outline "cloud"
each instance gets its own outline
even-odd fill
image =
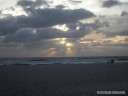
[[[128,42],[128,38],[126,38],[125,41]]]
[[[99,30],[97,29],[107,27],[109,26],[108,22],[104,21],[105,22],[101,22],[98,20],[93,21],[95,22],[89,23],[85,23],[85,24],[80,22],[76,22],[68,23],[66,25],[67,28],[68,26],[69,30],[68,29],[65,33],[65,31],[50,27],[33,28],[32,27],[28,28],[30,27],[26,28],[22,28],[16,31],[11,34],[11,32],[9,35],[9,33],[5,35],[4,40],[5,43],[10,42],[15,42],[20,43],[31,42],[41,40],[48,39],[63,38],[70,38],[68,39],[73,38],[71,39],[75,38],[78,39],[88,34],[92,31]]]
[[[31,42],[41,40],[48,39],[63,38],[80,38],[89,33],[90,32],[85,29],[83,30],[70,30],[66,32],[53,28],[41,28],[37,29],[31,28],[25,28],[20,30],[19,29],[16,33],[15,31],[15,34],[9,34],[5,36],[3,42],[7,43],[10,42],[15,42],[20,43]]]
[[[96,30],[98,34],[99,33],[102,33],[108,37],[121,36],[128,36],[128,16],[116,16],[110,17],[112,16],[107,16],[104,18],[99,18],[100,22],[102,21],[103,22],[108,22],[108,25],[110,26],[105,27],[101,27]]]
[[[62,5],[56,5],[55,8],[51,8],[49,7],[49,3],[52,3],[53,1],[39,0],[32,1],[30,0],[19,0],[17,3],[17,5],[21,6],[28,15],[29,16],[22,16],[19,21],[24,23],[25,21],[25,26],[29,26],[29,25],[33,27],[39,27],[37,28],[43,27],[47,27],[59,24],[61,24],[73,22],[83,19],[93,17],[94,15],[93,13],[85,9],[62,9],[66,7],[67,6]],[[40,8],[40,6],[41,6],[44,5],[48,7],[45,8]]]
[[[17,6],[18,5],[24,8],[24,9],[28,7],[30,8],[34,8],[38,7],[42,5],[48,5],[49,2],[45,0],[34,0],[36,1],[28,0],[20,0],[17,2]]]
[[[107,21],[101,21],[98,19],[97,18],[94,22],[88,23],[82,24],[84,23],[80,23],[80,27],[81,25],[83,29],[83,27],[87,28],[90,28],[94,30],[96,30],[100,28],[105,28],[109,27],[109,22]]]
[[[4,39],[5,37],[4,42],[8,43],[6,42],[21,42],[22,43],[27,42],[31,42],[32,39],[32,41],[38,39],[36,38],[35,37],[35,36],[33,32],[34,30],[31,28],[24,28],[26,29],[22,29],[17,31],[13,34],[9,34],[4,37]]]
[[[72,46],[70,51],[72,52],[73,56],[93,56],[98,54],[99,55],[126,55],[127,46],[127,42],[128,40],[124,37],[128,36],[128,21],[127,12],[121,10],[122,12],[121,16],[112,16],[96,17],[95,16],[91,11],[84,9],[75,9],[81,7],[76,7],[73,9],[67,9],[75,5],[80,5],[82,2],[84,7],[84,1],[74,0],[69,0],[70,2],[69,7],[68,4],[69,2],[62,3],[62,5],[56,5],[63,1],[61,1],[57,3],[55,1],[54,3],[48,0],[20,0],[17,2],[18,7],[22,8],[26,14],[22,15],[14,16],[8,13],[6,14],[0,13],[1,17],[0,18],[0,56],[39,56],[67,56],[68,51],[68,47],[64,45],[66,45],[66,43],[70,43],[74,46]],[[114,0],[109,0],[102,2],[104,7],[108,8],[111,7],[124,4],[120,1]],[[115,37],[115,36],[120,37],[119,39],[123,37],[124,39],[121,39],[118,44],[118,42],[114,41]],[[9,7],[11,11],[17,11],[15,10],[17,6],[13,7]],[[68,29],[67,31],[63,30],[62,26],[64,25],[64,27]],[[60,41],[63,41],[64,39],[65,43],[61,45]],[[87,2],[90,3],[95,1],[92,0]],[[56,25],[61,27],[59,28],[61,29],[57,29]],[[93,7],[94,4],[89,5]],[[54,54],[51,55],[52,51]],[[89,34],[91,33],[96,33],[94,34]],[[113,3],[110,4],[110,2],[113,2]],[[88,5],[87,8],[89,9]]]
[[[26,0],[19,0],[17,3],[17,5],[19,5],[23,7],[25,7],[33,5],[35,2],[34,1]]]
[[[122,11],[121,16],[124,16],[128,15],[128,12],[124,11]]]
[[[48,27],[53,26],[59,24],[63,24],[73,22],[75,22],[82,19],[87,18],[93,17],[94,15],[93,13],[87,10],[83,9],[73,9],[75,10],[67,9],[68,10],[54,8],[50,9],[46,8],[48,9],[37,9],[31,10],[31,13],[27,16],[23,15],[19,16],[15,16],[15,17],[11,15],[7,16],[6,14],[4,18],[0,18],[0,35],[8,34],[10,33],[14,33],[14,32],[19,30],[23,28],[37,28]]]
[[[52,27],[56,25],[66,24],[67,25],[73,23],[75,23],[82,19],[85,19],[90,18],[95,16],[93,13],[85,9],[64,9],[65,6],[63,6],[59,5],[54,8],[40,8],[40,6],[45,5],[43,6],[48,6],[49,2],[47,2],[44,0],[38,0],[34,1],[28,0],[19,0],[17,4],[19,6],[21,6],[26,13],[28,15],[22,15],[14,16],[10,14],[2,14],[1,12],[2,18],[0,18],[0,51],[4,57],[5,56],[32,56],[32,54],[39,56],[40,53],[47,50],[47,51],[52,47],[57,49],[59,53],[57,54],[59,55],[62,53],[64,54],[65,52],[60,52],[62,51],[58,49],[63,49],[66,51],[64,48],[64,46],[57,45],[54,39],[57,38],[64,38],[71,39],[67,42],[72,42],[72,40],[76,40],[80,38],[89,33],[89,30],[85,29],[84,28],[79,30],[75,29],[71,29],[66,32],[63,31]],[[5,54],[3,55],[2,50],[7,50]],[[10,52],[10,55],[7,54]],[[16,54],[12,54],[16,52]],[[44,53],[41,54],[45,54],[45,51]],[[16,10],[11,10],[14,11]]]
[[[83,9],[77,9],[71,10],[73,9],[69,9],[63,10],[65,9],[61,8],[65,6],[61,5],[56,6],[56,8],[45,8],[43,9],[39,8],[35,8],[43,5],[47,5],[49,2],[45,0],[34,0],[36,1],[28,0],[19,0],[17,3],[17,5],[21,6],[27,14],[27,16],[25,15],[15,16],[9,15],[5,15],[4,18],[0,18],[0,35],[13,34],[16,32],[25,28],[36,28],[36,29],[40,28],[49,27],[59,24],[63,24],[67,23],[76,22],[79,20],[92,17],[95,15],[93,13],[87,10]]]
[[[29,25],[33,26],[34,27],[39,27],[37,26],[42,27],[48,27],[53,25],[60,24],[68,23],[77,21],[81,19],[93,17],[94,15],[93,13],[87,10],[83,9],[73,9],[75,10],[68,9],[66,10],[62,9],[58,9],[55,8],[51,9],[38,9],[33,11],[35,12],[31,12],[33,13],[27,18],[26,16],[24,19],[21,20],[25,22],[26,20],[26,24]]]
[[[69,2],[76,4],[82,3],[82,1],[78,0],[69,0]]]
[[[10,15],[6,15],[6,17],[4,18],[0,18],[0,35],[4,35],[8,34],[12,33],[11,34],[15,32],[15,31],[19,29],[20,26],[21,25],[17,24],[17,20],[14,16]]]
[[[123,31],[115,32],[103,32],[107,37],[111,37],[120,36],[128,36],[128,30],[121,30]]]
[[[124,4],[123,3],[117,0],[106,0],[102,2],[102,7],[104,7],[108,8],[120,5]]]
[[[58,5],[54,7],[57,7],[55,8],[62,9],[66,7],[67,6],[62,5]]]

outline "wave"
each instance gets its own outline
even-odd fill
[[[116,63],[128,63],[128,56],[121,56],[119,57],[50,57],[36,58],[38,57],[32,58],[0,58],[0,65],[10,65],[14,64],[17,65],[24,64],[28,65],[28,64],[32,65],[41,64],[101,64]]]

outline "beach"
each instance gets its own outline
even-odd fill
[[[26,65],[18,64],[16,65],[1,65],[0,68],[0,96],[97,96],[97,91],[127,91],[128,89],[128,64],[54,64]]]

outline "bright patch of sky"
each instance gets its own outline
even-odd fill
[[[8,8],[14,6],[17,2],[17,0],[0,0],[0,10],[3,9]]]
[[[83,8],[91,11],[97,15],[121,15],[119,14],[123,11],[121,10],[127,11],[128,7],[128,3],[127,0],[119,0],[122,2],[127,3],[120,6],[115,6],[111,8],[103,8],[101,4],[102,1],[105,1],[103,0],[45,0],[51,2],[49,5],[51,6],[48,6],[52,8],[58,5],[62,5],[65,6],[65,9],[74,9]],[[3,9],[16,5],[16,2],[19,0],[0,0],[0,9]],[[73,1],[82,1],[78,3],[73,3]]]

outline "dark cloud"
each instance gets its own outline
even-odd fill
[[[119,32],[106,32],[108,31],[102,32],[102,33],[106,35],[108,37],[123,36],[128,36],[128,30],[123,30]]]
[[[104,28],[109,27],[109,22],[105,21],[102,21],[102,22],[97,19],[98,20],[93,21],[95,22],[86,23],[76,22],[68,23],[67,26],[70,30],[77,30],[75,29],[82,30],[89,30],[87,31],[94,30],[98,30],[100,28]]]
[[[9,34],[4,37],[4,41],[2,41],[6,43],[9,42],[18,42],[16,43],[20,42],[18,43],[31,42],[41,40],[48,39],[63,38],[78,38],[82,37],[90,32],[86,30],[72,30],[65,32],[57,29],[49,28],[41,28],[34,30],[36,29],[30,28],[24,28],[26,29],[17,30],[19,31],[15,32],[15,34]]]
[[[78,22],[71,22],[73,23],[69,23],[65,25],[71,30],[77,30],[75,29],[79,26]]]
[[[108,8],[119,5],[122,5],[123,3],[117,0],[106,0],[102,2],[102,7],[107,7]]]
[[[54,7],[57,7],[55,8],[62,9],[66,7],[67,6],[62,5],[58,5]]]
[[[14,34],[18,32],[23,29],[28,28],[37,28],[35,29],[41,28],[53,26],[59,24],[69,23],[73,22],[77,22],[79,20],[92,17],[95,15],[93,13],[87,10],[83,9],[75,9],[73,10],[69,9],[65,10],[61,7],[65,7],[62,5],[55,6],[58,8],[47,8],[43,9],[37,8],[35,7],[39,7],[41,5],[46,5],[50,2],[43,0],[38,0],[34,1],[30,0],[19,0],[17,3],[17,5],[21,6],[28,15],[27,16],[23,15],[19,16],[15,16],[15,17],[11,15],[4,15],[4,18],[0,18],[0,35],[2,36],[8,34]]]
[[[28,0],[20,0],[17,2],[17,6],[18,5],[24,8],[24,9],[29,7],[30,8],[34,8],[38,7],[42,5],[48,5],[50,3],[48,1],[44,0],[34,0],[36,1]]]
[[[122,11],[121,16],[124,16],[128,15],[128,12],[124,11]]]
[[[98,30],[100,28],[104,28],[109,27],[109,22],[105,21],[101,21],[97,19],[98,20],[94,20],[96,21],[89,23],[87,23],[83,24],[85,23],[80,23],[79,21],[78,26],[80,26],[80,30],[83,29],[89,29]]]
[[[31,56],[33,53],[35,57],[37,55],[41,52],[50,48],[62,49],[63,46],[57,45],[55,41],[52,39],[59,38],[68,38],[70,39],[69,42],[74,42],[71,40],[76,40],[80,38],[89,33],[90,32],[86,29],[76,30],[77,29],[72,30],[71,28],[66,32],[63,31],[58,29],[52,28],[53,26],[57,25],[73,23],[80,21],[78,20],[89,18],[94,16],[95,15],[91,12],[87,10],[83,9],[73,9],[75,10],[69,9],[64,9],[65,6],[59,5],[54,8],[42,8],[44,9],[38,8],[43,5],[48,6],[49,2],[47,2],[44,0],[38,0],[34,1],[28,0],[19,0],[19,1],[17,4],[17,5],[22,7],[23,9],[27,14],[28,15],[13,16],[9,14],[0,14],[4,16],[1,18],[0,19],[0,51],[3,57],[4,56]],[[7,50],[5,54],[4,55],[3,51]],[[61,53],[65,53],[60,51],[59,51]],[[12,9],[12,11],[16,11],[14,10]],[[15,52],[16,54],[13,53]],[[7,54],[9,53],[10,55]]]
[[[30,42],[37,39],[34,34],[33,31],[35,31],[31,28],[24,28],[26,29],[22,29],[17,31],[13,34],[9,34],[5,36],[4,42],[7,42],[5,43],[10,42],[19,42],[23,43],[26,42]]]
[[[16,31],[12,34],[7,34],[4,38],[4,42],[16,42],[18,43],[31,42],[35,41],[48,39],[63,38],[75,39],[76,37],[76,40],[90,33],[90,31],[94,30],[98,30],[98,28],[108,27],[109,26],[108,22],[100,22],[99,20],[95,20],[95,22],[91,23],[84,23],[86,24],[79,22],[77,22],[67,23],[66,26],[67,27],[70,29],[66,32],[63,31],[55,28],[50,27],[44,28],[46,27],[42,28],[24,28],[20,29],[17,31]]]
[[[11,34],[13,33],[21,27],[19,26],[21,25],[17,24],[17,20],[14,16],[10,15],[6,15],[6,17],[4,18],[0,18],[0,35],[4,35],[12,33]]]
[[[35,2],[34,1],[26,0],[19,0],[17,3],[17,5],[19,5],[23,7],[32,6]]]
[[[38,9],[33,11],[35,12],[31,12],[33,13],[27,18],[23,18],[25,19],[21,20],[25,22],[26,20],[26,24],[29,25],[29,24],[33,26],[34,27],[39,27],[37,26],[42,27],[46,27],[58,24],[62,24],[72,22],[77,21],[81,19],[88,18],[94,16],[94,14],[88,11],[83,9],[79,9],[71,10],[70,9],[66,10],[62,9],[58,9],[54,8],[55,9]]]
[[[81,19],[93,17],[91,16],[94,16],[94,14],[87,10],[81,9],[76,9],[72,10],[68,9],[69,10],[59,9],[54,8],[52,9],[36,9],[31,11],[31,12],[32,13],[27,16],[24,15],[18,16],[15,17],[10,15],[5,17],[6,18],[0,18],[0,35],[3,35],[8,33],[12,33],[19,30],[19,29],[26,28],[38,28],[54,26],[54,25],[68,23],[77,21]]]
[[[115,16],[114,18],[112,17],[108,17],[110,16],[103,18],[99,18],[98,20],[100,28],[99,26],[95,31],[98,33],[102,33],[108,37],[123,36],[128,36],[128,25],[127,20],[128,22],[128,17],[126,16]]]

